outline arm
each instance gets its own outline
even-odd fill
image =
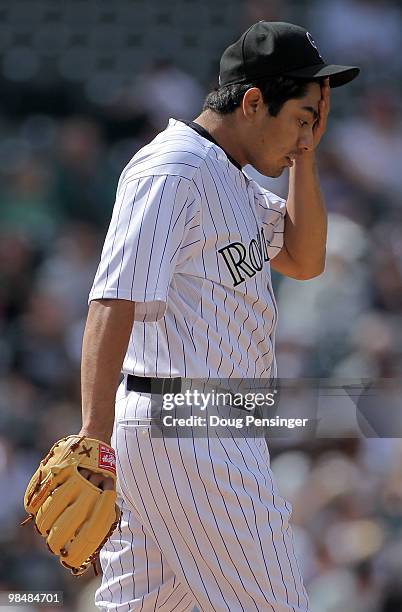
[[[83,341],[81,369],[82,411],[82,428],[79,435],[86,435],[103,441],[109,444],[113,427],[115,397],[122,365],[128,344],[134,319],[134,302],[123,300],[104,300],[92,300],[89,309]]]
[[[287,213],[285,218],[284,245],[281,251],[271,262],[272,268],[283,274],[299,280],[304,280],[312,278],[322,273],[325,265],[325,257],[327,226],[327,219],[324,201],[320,190],[314,152],[306,153],[299,157],[290,170],[289,183],[289,193],[287,203]]]
[[[329,109],[329,83],[327,78],[322,86],[322,95],[319,105],[319,119],[313,127],[312,144],[311,150],[305,150],[298,155],[289,174],[289,190],[287,202],[287,214],[285,218],[284,245],[281,251],[271,262],[272,268],[284,275],[301,280],[310,279],[322,273],[325,266],[325,259],[327,228],[327,218],[325,204],[320,189],[315,157],[315,150],[325,130]]]
[[[116,505],[116,477],[111,460],[107,469],[101,460],[100,445],[85,446],[84,441],[74,437],[74,441],[67,438],[58,441],[43,460],[29,483],[24,499],[24,504],[30,519],[34,519],[36,528],[46,539],[48,548],[58,556],[63,565],[70,567],[75,575],[81,575],[90,564],[94,564],[100,548],[119,523],[121,514]],[[129,300],[93,300],[89,308],[82,350],[82,406],[83,426],[78,435],[93,438],[98,442],[106,442],[109,446],[113,426],[115,396],[120,372],[133,324],[135,304]],[[75,465],[82,477],[100,490],[95,494],[93,489],[77,477],[74,470]],[[73,534],[70,530],[71,521],[75,522],[75,513],[80,526]],[[74,511],[74,518],[70,513],[73,506],[77,505],[78,500],[79,506]],[[60,494],[52,495],[55,491],[60,492],[60,483],[64,483]],[[78,450],[82,441],[82,451]]]

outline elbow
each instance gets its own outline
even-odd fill
[[[322,274],[323,270],[320,271],[302,272],[293,277],[297,280],[303,281],[310,280],[319,276]]]
[[[294,278],[301,281],[310,280],[319,276],[324,272],[325,268],[325,259],[314,266],[305,266],[296,271]]]
[[[272,266],[275,270],[284,275],[294,279],[303,281],[312,279],[322,274],[325,269],[325,261],[326,257],[325,248],[321,250],[317,257],[316,253],[314,257],[307,256],[292,256],[288,249],[284,246],[283,250],[278,255],[272,262]]]

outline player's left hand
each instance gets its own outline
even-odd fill
[[[29,483],[24,498],[24,505],[29,517],[21,524],[32,520],[40,534],[44,537],[51,552],[58,556],[61,563],[72,571],[73,575],[80,575],[86,571],[91,564],[95,567],[99,551],[120,520],[120,511],[116,504],[116,477],[115,454],[113,448],[100,440],[82,435],[72,435],[64,438],[55,443],[41,463]]]
[[[319,106],[318,111],[319,115],[318,119],[313,128],[313,143],[314,149],[317,147],[326,129],[327,121],[330,109],[330,91],[329,78],[325,78],[323,83],[321,86],[321,98],[319,102]]]

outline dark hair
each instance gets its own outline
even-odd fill
[[[265,103],[271,116],[277,116],[283,105],[287,100],[297,98],[302,98],[305,94],[311,79],[295,79],[283,76],[279,76],[244,84],[236,84],[224,86],[216,89],[208,94],[204,103],[203,110],[210,109],[221,114],[229,114],[239,107],[246,91],[252,87],[258,87],[261,91]]]

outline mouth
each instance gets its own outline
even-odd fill
[[[294,161],[290,156],[286,156],[286,158],[285,158],[287,163],[285,164],[289,167],[293,167],[294,163]]]

